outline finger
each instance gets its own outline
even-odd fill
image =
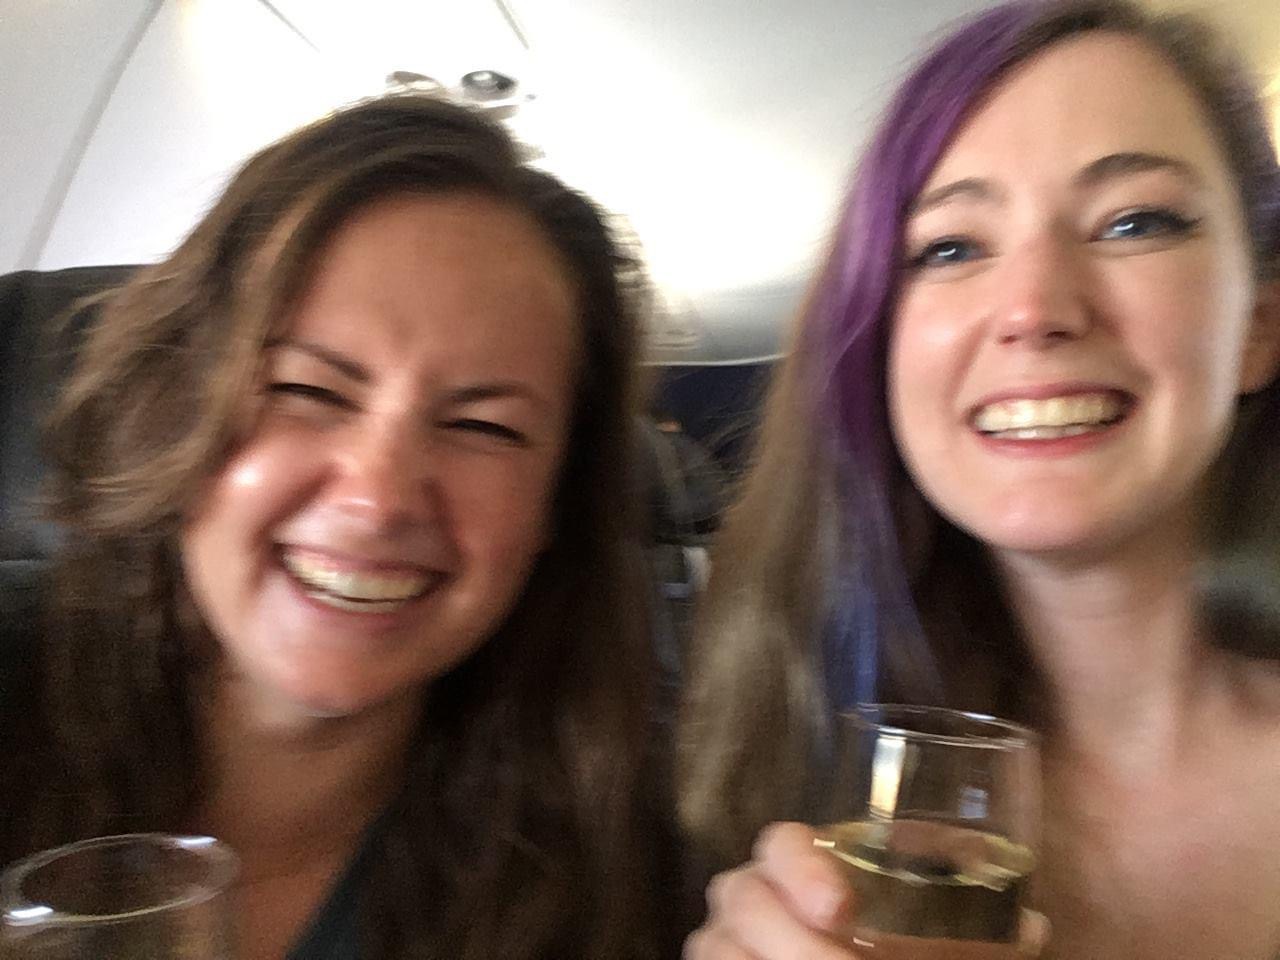
[[[735,943],[726,935],[717,929],[708,927],[703,927],[691,934],[685,941],[682,954],[683,960],[761,960],[756,955],[749,952]]]
[[[842,947],[809,925],[792,911],[777,889],[768,881],[759,866],[748,866],[719,875],[713,880],[708,892],[712,928],[742,949],[764,960],[799,958],[806,960],[856,960],[857,955]]]
[[[774,823],[762,831],[755,845],[754,856],[768,880],[781,894],[790,907],[811,926],[828,931],[833,930],[853,910],[852,893],[835,858],[815,847],[816,833],[809,827],[796,823]]]
[[[1019,933],[1020,952],[1023,956],[1038,957],[1047,948],[1051,932],[1049,920],[1044,914],[1030,910],[1023,910]]]

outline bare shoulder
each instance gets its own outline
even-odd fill
[[[1090,773],[1071,766],[1057,771],[1046,797],[1045,861],[1041,873],[1043,902],[1053,921],[1059,956],[1143,960],[1176,956],[1181,960],[1273,960],[1280,952],[1280,820],[1275,817],[1276,797],[1280,795],[1280,666],[1266,661],[1231,661],[1203,691],[1200,709],[1186,721],[1181,745],[1164,766],[1144,777],[1127,780],[1096,769]]]

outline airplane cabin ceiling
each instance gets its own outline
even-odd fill
[[[390,72],[411,70],[453,87],[469,70],[496,69],[515,77],[531,100],[512,125],[544,153],[543,163],[623,217],[641,243],[665,308],[654,329],[654,355],[666,361],[719,362],[773,354],[818,256],[852,162],[885,98],[922,42],[951,20],[986,4],[965,0],[363,0],[8,0],[0,22],[0,129],[5,130],[0,173],[11,187],[0,194],[0,269],[151,260],[164,255],[199,216],[243,158],[263,143],[343,102],[381,91]],[[1203,8],[1237,40],[1269,87],[1280,129],[1280,4],[1267,0],[1203,3],[1151,0],[1161,6]]]

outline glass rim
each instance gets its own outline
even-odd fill
[[[1005,750],[1037,748],[1040,740],[1038,733],[1024,725],[988,714],[942,707],[892,703],[859,703],[852,708],[839,713],[839,717],[864,730],[902,738],[907,741],[979,749]],[[936,717],[962,721],[975,727],[974,733],[940,733],[914,728],[904,721],[911,717]]]
[[[196,906],[222,894],[230,887],[238,872],[240,859],[228,845],[208,836],[142,832],[91,838],[37,852],[6,867],[0,875],[0,910],[4,924],[11,927],[34,926],[73,926],[124,922],[171,910]],[[185,893],[134,909],[107,913],[72,913],[61,910],[55,905],[29,900],[23,890],[24,881],[34,872],[58,860],[93,849],[123,847],[132,844],[142,844],[194,853],[210,865],[209,878]]]

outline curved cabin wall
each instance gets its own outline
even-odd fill
[[[383,91],[386,74],[397,68],[432,73],[449,84],[470,68],[504,69],[527,76],[526,52],[492,0],[343,0],[323,3],[306,0],[113,0],[109,3],[51,0],[23,5],[0,24],[0,139],[0,182],[7,184],[0,201],[0,273],[16,269],[150,261],[164,256],[192,226],[243,160],[265,143],[343,103]]]
[[[244,157],[265,142],[318,115],[336,101],[318,53],[263,6],[251,0],[171,0],[158,4],[133,0],[134,22],[143,17],[142,29],[135,32],[120,14],[123,3],[105,5],[69,3],[45,5],[72,29],[44,48],[61,55],[50,63],[38,63],[28,83],[40,92],[29,108],[43,119],[59,118],[47,131],[32,123],[33,140],[22,144],[19,158],[6,154],[4,177],[24,197],[60,189],[61,197],[48,197],[39,215],[10,221],[31,224],[18,260],[6,249],[5,267],[55,268],[75,265],[150,261],[163,256],[190,228]],[[103,31],[112,36],[116,57],[104,56]],[[64,170],[50,174],[62,150]],[[103,18],[101,8],[108,5],[117,17]]]
[[[50,0],[44,3],[7,3],[0,27],[0,182],[6,186],[0,192],[0,272],[38,265],[40,224],[54,214],[73,168],[67,169],[63,159],[80,138],[85,118],[98,112],[99,81],[124,54],[154,5],[154,0],[118,0],[111,4],[88,4],[70,0]]]

